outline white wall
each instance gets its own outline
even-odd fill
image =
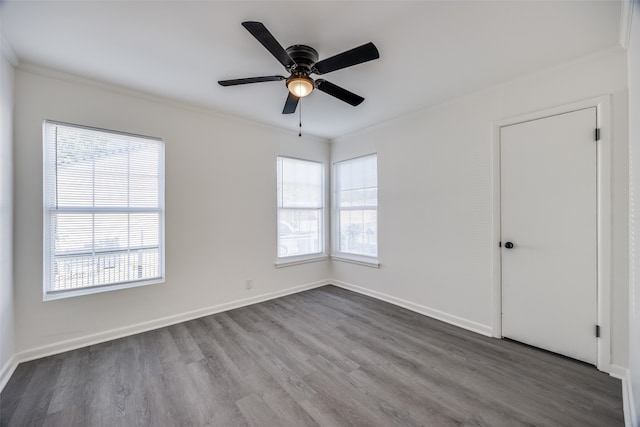
[[[633,5],[633,10],[630,40],[628,50],[629,100],[629,134],[630,174],[630,276],[629,319],[629,367],[631,380],[632,400],[631,404],[635,409],[635,416],[640,418],[640,247],[638,241],[640,237],[640,123],[638,119],[640,115],[640,2],[636,1]],[[633,426],[640,425],[640,421],[636,417]]]
[[[365,288],[367,292],[385,295],[396,301],[405,300],[412,307],[480,332],[491,333],[492,312],[492,255],[496,249],[492,234],[493,197],[492,192],[493,150],[492,125],[499,120],[612,93],[613,182],[612,325],[612,364],[627,367],[628,204],[627,200],[628,183],[626,53],[617,49],[530,76],[335,140],[332,145],[332,162],[373,152],[378,152],[379,212],[379,269],[338,262],[332,264],[333,278]]]
[[[613,126],[613,229],[612,364],[627,367],[628,227],[628,183],[626,53],[616,50],[522,79],[335,140],[330,149],[326,141],[290,133],[149,98],[29,66],[19,67],[15,77],[15,245],[14,259],[16,351],[31,357],[109,337],[145,327],[145,323],[265,294],[275,293],[330,277],[392,297],[481,332],[490,332],[492,277],[492,124],[498,120],[605,94],[612,94]],[[41,123],[44,118],[161,137],[166,140],[167,280],[164,284],[42,303],[42,161]],[[320,262],[275,270],[275,157],[280,154],[322,161],[336,161],[377,151],[379,166],[379,215],[380,269],[337,262]],[[254,290],[244,290],[244,280],[254,279]]]
[[[13,259],[12,252],[13,240],[12,236],[13,198],[13,156],[12,152],[13,138],[12,126],[13,120],[13,86],[14,70],[5,53],[8,49],[4,46],[0,46],[0,186],[0,390],[6,378],[6,374],[11,371],[14,352],[14,305],[13,282]],[[0,44],[4,43],[0,35]]]
[[[285,155],[321,161],[328,165],[329,151],[328,141],[307,137],[299,138],[296,134],[171,104],[34,68],[20,66],[16,72],[15,151],[15,223],[16,351],[30,357],[109,337],[108,331],[130,333],[136,329],[128,326],[195,311],[259,295],[279,292],[325,279],[330,275],[327,261],[276,269],[276,155]],[[165,138],[166,145],[166,282],[162,284],[46,302],[42,299],[42,119],[50,119]],[[244,288],[246,278],[254,280],[254,288],[249,291]]]

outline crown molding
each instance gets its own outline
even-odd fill
[[[1,53],[8,61],[14,68],[18,66],[19,62],[18,58],[9,44],[0,33],[0,49]]]
[[[9,62],[14,68],[18,66],[19,60],[17,56],[11,47],[8,41],[0,33],[0,47],[1,53]]]
[[[619,43],[624,49],[628,49],[629,45],[631,30],[633,9],[634,5],[634,0],[622,0],[621,3],[620,29],[619,34]]]
[[[361,135],[365,135],[368,133],[395,123],[401,123],[406,119],[418,117],[424,114],[435,111],[444,107],[455,105],[465,102],[468,98],[476,96],[485,96],[499,90],[504,89],[516,84],[522,84],[532,79],[538,78],[573,67],[576,67],[594,61],[601,60],[606,61],[610,56],[627,52],[615,43],[613,46],[573,59],[541,69],[489,86],[478,89],[406,114],[381,121],[373,125],[360,129],[329,139],[331,143],[338,142],[345,139]]]
[[[31,74],[66,82],[81,85],[137,98],[156,103],[197,113],[228,120],[232,120],[243,124],[260,127],[287,134],[298,134],[298,129],[291,130],[230,114],[204,106],[127,87],[95,79],[33,63],[20,61],[17,70]],[[302,139],[324,142],[329,142],[328,138],[323,137],[312,134],[305,134]]]

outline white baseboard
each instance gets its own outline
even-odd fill
[[[140,333],[168,326],[206,316],[277,298],[326,285],[331,282],[327,280],[319,281],[259,295],[212,306],[201,309],[161,318],[124,327],[101,332],[30,349],[18,352],[14,357],[16,364],[88,346]]]
[[[627,369],[625,378],[623,381],[623,401],[624,407],[625,423],[626,427],[640,427],[640,422],[638,419],[638,414],[636,412],[635,402],[631,378],[630,370]]]
[[[636,409],[634,396],[632,384],[630,374],[628,374],[626,382],[626,392],[628,404],[629,411],[628,412],[629,416],[627,417],[625,412],[625,420],[627,420],[629,427],[640,427],[640,422],[638,419],[639,414],[637,414]]]
[[[613,377],[624,381],[628,374],[628,369],[620,366],[619,365],[611,364],[609,368],[609,375]]]
[[[18,361],[15,355],[10,358],[0,370],[0,392],[2,391],[7,383],[14,372],[18,365]]]
[[[471,331],[490,337],[492,336],[492,328],[488,326],[437,310],[405,300],[355,285],[337,280],[330,280],[329,283],[342,288],[359,293],[397,305],[413,311]],[[609,375],[616,378],[621,379],[625,425],[627,427],[640,427],[635,409],[633,391],[631,384],[630,373],[629,369],[616,365],[611,364],[609,371]]]
[[[331,280],[328,282],[342,288],[369,296],[407,309],[427,316],[479,334],[492,337],[492,330],[491,326],[485,325],[463,318],[422,305],[418,304],[399,298],[375,291],[349,283],[337,280]]]
[[[635,408],[632,384],[630,374],[630,370],[616,365],[611,365],[609,374],[613,377],[620,379],[622,383],[623,411],[624,411],[625,427],[639,427],[638,420]]]
[[[462,328],[487,336],[492,337],[492,328],[488,326],[425,306],[349,283],[336,280],[323,280],[260,295],[161,318],[150,321],[59,342],[22,351],[14,355],[0,370],[0,392],[2,390],[19,364],[28,361],[136,334],[168,326],[206,316],[254,304],[330,284],[384,301]],[[616,365],[610,365],[610,375],[622,380],[622,385],[625,425],[629,427],[639,427],[636,416],[629,370]]]

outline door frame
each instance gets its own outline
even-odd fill
[[[594,107],[596,108],[596,127],[600,129],[600,139],[597,143],[596,153],[597,181],[596,187],[597,213],[597,278],[597,323],[600,327],[600,336],[597,342],[597,370],[609,373],[611,366],[611,219],[611,199],[612,195],[611,182],[611,122],[610,95],[602,96],[503,119],[493,122],[492,136],[493,142],[492,152],[493,208],[493,227],[492,240],[494,247],[493,253],[492,290],[492,337],[502,338],[502,304],[501,249],[498,245],[501,238],[501,198],[500,179],[501,175],[500,154],[500,131],[502,127]]]

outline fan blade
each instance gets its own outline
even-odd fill
[[[271,54],[284,66],[288,69],[296,64],[286,51],[275,38],[262,23],[253,21],[246,21],[241,23]]]
[[[379,58],[379,53],[375,45],[371,42],[344,52],[326,59],[320,61],[315,64],[313,68],[316,74],[324,74],[341,69]]]
[[[229,86],[246,84],[263,82],[278,81],[286,80],[286,77],[282,76],[274,75],[276,76],[269,76],[255,77],[217,81],[222,86]]]
[[[290,114],[295,113],[298,104],[299,98],[295,96],[289,92],[283,110],[282,114]]]
[[[351,92],[323,79],[316,79],[316,85],[317,89],[337,98],[353,106],[357,106],[364,101],[364,98]]]

